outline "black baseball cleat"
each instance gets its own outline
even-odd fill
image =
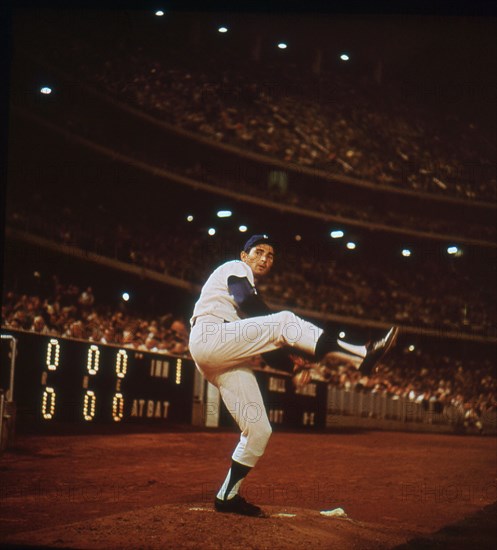
[[[254,517],[261,517],[259,518],[267,517],[261,508],[248,502],[239,495],[235,495],[232,499],[226,500],[222,500],[216,497],[214,504],[216,511],[224,513],[231,513]]]
[[[399,331],[399,327],[392,327],[386,335],[380,340],[370,342],[366,345],[367,353],[359,369],[361,373],[367,376],[371,374],[380,361],[392,347],[396,340]]]

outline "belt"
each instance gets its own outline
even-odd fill
[[[210,318],[219,322],[220,323],[226,323],[230,322],[214,315],[210,314],[206,314],[204,315],[200,315],[194,318],[193,322],[192,323],[192,329],[196,324],[198,320],[201,320],[205,321]]]

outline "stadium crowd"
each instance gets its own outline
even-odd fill
[[[108,105],[88,96],[89,107],[83,108],[79,101],[69,101],[64,109],[58,101],[52,105],[53,109],[42,108],[45,117],[49,112],[53,122],[62,127],[97,144],[108,147],[128,157],[130,161],[142,161],[154,167],[159,167],[179,176],[187,176],[197,181],[232,190],[244,195],[263,193],[264,198],[275,202],[298,207],[311,211],[371,223],[378,223],[396,228],[412,229],[429,233],[474,238],[490,241],[496,239],[497,231],[494,223],[484,221],[483,217],[473,216],[470,223],[465,223],[439,215],[424,215],[423,209],[385,208],[386,201],[358,200],[338,196],[332,181],[318,178],[311,184],[299,189],[299,177],[292,174],[289,184],[282,187],[268,183],[268,176],[256,178],[223,170],[222,163],[203,162],[197,155],[178,155],[176,149],[167,147],[169,137],[164,135],[164,145],[153,143],[157,141],[157,135],[144,139],[140,132],[131,130],[115,133],[115,122],[107,118]],[[446,164],[457,171],[457,163],[473,149],[478,149],[478,161],[466,162],[465,169],[468,174],[467,178],[476,185],[487,179],[495,181],[495,164],[482,160],[489,148],[475,142],[472,147],[467,143],[454,143],[454,135],[459,137],[465,133],[442,125],[451,138],[441,140],[448,147],[462,147],[455,158],[459,160],[453,164]],[[380,144],[382,152],[391,159],[396,157],[378,138],[374,142]],[[368,131],[364,130],[364,134],[354,140],[361,145],[368,142]],[[171,109],[175,111],[183,104],[173,100]],[[478,199],[487,200],[495,197],[483,193]],[[351,101],[350,89],[342,94]],[[288,91],[295,87],[295,83],[288,83]],[[123,111],[122,119],[132,118]],[[235,95],[243,98],[244,94],[237,90]],[[368,115],[358,119],[366,121],[370,114],[368,110]],[[423,141],[425,147],[429,140],[425,135]],[[175,78],[171,78],[171,87],[176,84]],[[299,100],[298,104],[303,105],[305,100]],[[89,68],[82,67],[82,74]],[[442,182],[441,178],[434,177],[438,182]],[[296,106],[291,112],[298,111]],[[432,137],[433,131],[427,132]],[[487,157],[492,158],[489,151]]]
[[[294,248],[282,251],[282,262],[276,263],[273,273],[258,289],[263,293],[267,291],[268,299],[282,307],[299,308],[314,311],[447,331],[457,331],[486,336],[496,336],[497,314],[494,305],[496,301],[491,270],[467,272],[457,266],[457,261],[435,256],[416,261],[415,269],[405,260],[393,261],[387,270],[381,259],[359,262],[344,256],[337,257],[324,245],[310,250]],[[211,267],[227,259],[227,253],[236,254],[238,243],[231,239],[216,240],[202,234],[199,229],[185,227],[181,232],[170,230],[148,210],[144,210],[143,219],[136,210],[132,215],[133,227],[126,223],[125,214],[122,210],[118,219],[113,219],[111,213],[102,203],[96,208],[76,200],[73,207],[57,208],[56,197],[51,200],[41,200],[39,191],[20,206],[12,207],[8,213],[8,226],[25,230],[61,243],[137,265],[200,285],[206,278]],[[86,216],[87,211],[93,212],[90,226]]]
[[[92,51],[91,45],[75,42],[67,50],[46,54],[49,61],[71,71],[77,70],[79,77],[171,124],[214,140],[275,157],[286,162],[387,185],[468,199],[493,200],[497,197],[494,143],[472,122],[464,121],[454,112],[442,119],[415,101],[409,90],[400,91],[380,89],[371,81],[364,84],[345,75],[323,73],[317,81],[302,79],[301,71],[285,67],[245,65],[243,70],[223,67],[203,59],[181,61],[181,53],[174,51],[164,52],[160,60],[142,48],[135,51],[117,48],[115,54]]]
[[[2,306],[2,324],[5,328],[25,330],[43,334],[48,334],[90,341],[105,344],[114,344],[138,350],[185,356],[188,352],[188,332],[184,321],[167,314],[159,318],[147,318],[114,309],[110,306],[96,304],[91,286],[82,291],[77,285],[61,283],[55,275],[52,279],[52,291],[45,296],[21,294],[11,291],[6,292]]]
[[[59,111],[55,123],[78,136],[83,137],[96,144],[106,146],[126,156],[131,162],[135,161],[144,162],[153,167],[165,170],[175,176],[185,176],[201,184],[206,183],[215,188],[223,188],[239,193],[241,197],[258,195],[274,203],[275,208],[282,204],[307,210],[312,215],[319,213],[362,222],[385,225],[396,229],[400,228],[438,235],[449,235],[453,238],[470,238],[491,241],[497,237],[497,229],[493,223],[489,223],[475,215],[469,224],[440,216],[427,216],[421,211],[410,208],[401,211],[394,208],[383,208],[384,201],[347,201],[345,197],[340,198],[330,182],[324,180],[299,190],[294,184],[279,186],[270,182],[270,172],[264,178],[250,178],[238,173],[229,173],[221,166],[211,163],[202,163],[196,156],[193,163],[190,155],[180,156],[166,147],[150,147],[147,140],[139,139],[138,135],[116,136],[112,125],[105,122],[105,115],[95,112],[89,114],[72,108],[69,116],[60,117]]]
[[[325,377],[333,386],[347,390],[370,392],[396,399],[402,398],[421,405],[425,410],[427,415],[443,414],[449,419],[462,427],[482,432],[484,421],[497,423],[497,379],[494,361],[487,359],[479,360],[467,358],[463,361],[459,358],[415,349],[404,348],[395,350],[379,368],[377,372],[368,377],[362,376],[354,366],[341,364],[331,357],[327,358],[329,371]]]
[[[160,166],[174,173],[187,176],[198,181],[204,182],[223,187],[248,195],[258,194],[278,205],[282,203],[307,210],[357,221],[386,225],[395,228],[409,229],[434,234],[463,238],[471,238],[491,241],[497,238],[497,229],[494,223],[485,223],[478,219],[473,219],[470,224],[439,217],[431,217],[423,216],[423,212],[416,211],[400,212],[394,209],[379,209],[377,204],[369,203],[348,202],[333,196],[333,191],[326,185],[308,186],[305,193],[296,191],[289,187],[283,189],[266,181],[250,180],[242,180],[238,175],[235,179],[226,174],[218,174],[197,162],[193,167],[183,167],[177,164],[173,165],[162,158],[159,162]]]

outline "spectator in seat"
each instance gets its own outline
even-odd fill
[[[42,334],[47,334],[50,332],[46,324],[45,320],[42,315],[38,315],[34,317],[32,325],[30,329],[31,331],[36,332]]]

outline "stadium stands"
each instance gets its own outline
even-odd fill
[[[193,131],[216,142],[231,144],[303,166],[318,168],[326,172],[352,176],[381,184],[471,200],[494,200],[497,196],[494,143],[475,123],[464,121],[455,112],[448,118],[435,117],[409,94],[400,96],[391,90],[376,90],[369,81],[365,85],[344,75],[321,75],[318,81],[302,81],[300,73],[272,67],[244,67],[244,71],[184,60],[174,51],[166,51],[160,59],[142,51],[119,51],[117,55],[100,56],[87,41],[83,43],[74,40],[71,48],[48,54],[48,61],[83,76],[88,85],[96,85],[114,96],[182,129]]]
[[[184,321],[175,318],[169,313],[158,318],[144,317],[117,310],[108,305],[95,303],[91,287],[82,291],[77,285],[61,283],[57,277],[52,276],[52,291],[43,296],[24,294],[8,291],[4,295],[2,310],[2,324],[5,328],[27,330],[43,334],[55,335],[101,343],[115,344],[134,349],[179,355],[188,354],[188,333]]]
[[[491,283],[492,271],[474,269],[466,263],[458,267],[456,259],[433,257],[417,260],[414,269],[410,263],[396,258],[387,268],[382,257],[374,261],[361,261],[339,254],[325,244],[307,249],[305,244],[300,247],[296,244],[281,253],[281,260],[268,280],[259,288],[263,292],[267,290],[268,298],[282,307],[299,307],[311,310],[422,328],[429,328],[492,337],[496,336],[495,290]],[[165,224],[154,228],[148,220],[152,211],[137,209],[130,224],[123,206],[122,215],[115,219],[109,216],[112,207],[101,194],[97,209],[91,193],[82,193],[70,209],[58,204],[55,196],[48,199],[41,191],[29,199],[9,211],[8,222],[12,227],[29,231],[49,239],[167,274],[200,285],[212,266],[223,261],[228,249],[235,253],[239,244],[233,237],[221,241],[211,240],[197,228],[176,232]],[[87,211],[92,211],[92,224],[87,225]]]
[[[43,296],[9,291],[4,292],[2,311],[2,328],[24,330],[105,344],[115,344],[132,349],[183,356],[188,356],[188,331],[185,321],[168,314],[158,317],[140,316],[98,303],[90,286],[83,290],[73,283],[64,283],[55,275],[44,285],[46,292]],[[331,356],[326,360],[332,375],[327,378],[334,387],[360,392],[372,392],[396,398],[406,398],[416,403],[437,403],[440,408],[451,406],[462,412],[465,426],[481,429],[481,416],[489,416],[497,411],[495,366],[491,360],[465,358],[420,350],[413,347],[404,347],[395,350],[378,372],[368,377],[363,376],[353,367],[345,365]]]

